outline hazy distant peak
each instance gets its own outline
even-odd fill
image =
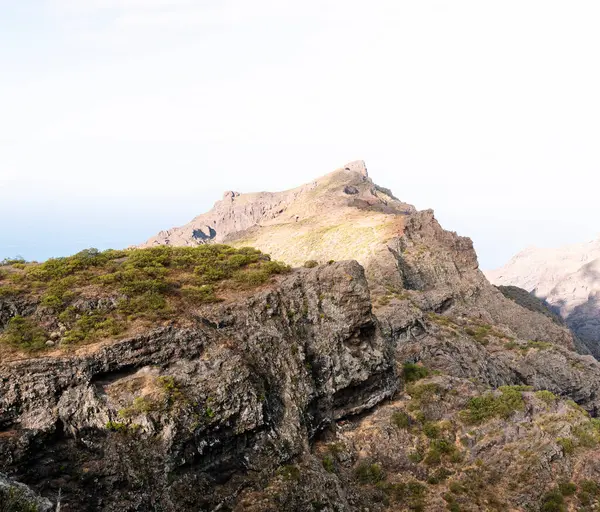
[[[485,273],[489,280],[499,286],[516,286],[531,292],[548,303],[550,307],[560,314],[569,326],[586,344],[596,356],[600,356],[600,239],[556,248],[529,248],[517,254],[503,267]]]

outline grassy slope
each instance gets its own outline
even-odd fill
[[[290,205],[284,216],[230,237],[227,242],[236,247],[249,246],[257,247],[279,259],[295,266],[302,265],[306,260],[330,261],[356,260],[363,265],[367,264],[388,241],[402,232],[404,219],[402,215],[348,206],[348,196],[342,192],[343,186],[350,182],[347,173],[334,172],[319,180],[314,188],[303,192],[299,199]],[[393,199],[381,191],[377,191],[378,198],[391,204],[395,204]],[[366,186],[360,182],[351,182],[359,187]],[[294,216],[300,219],[297,223]]]
[[[8,261],[0,268],[0,300],[31,304],[34,311],[30,316],[13,316],[0,336],[0,344],[25,351],[38,351],[47,348],[47,341],[53,338],[63,347],[126,334],[133,325],[148,324],[179,317],[191,307],[218,301],[224,291],[247,289],[266,283],[272,275],[289,271],[289,267],[252,248],[235,249],[224,245],[207,245],[195,247],[176,248],[167,246],[123,251],[110,250],[102,252],[93,249],[83,251],[71,257],[52,259],[42,264]]]

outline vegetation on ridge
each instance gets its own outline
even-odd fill
[[[288,272],[291,268],[252,248],[235,249],[224,245],[203,245],[195,247],[178,247],[162,246],[124,251],[88,249],[69,257],[51,259],[43,263],[5,262],[0,272],[0,298],[21,299],[38,307],[33,315],[11,317],[0,340],[22,350],[37,350],[45,348],[54,331],[54,338],[60,338],[62,344],[74,344],[124,333],[132,322],[137,320],[152,322],[169,319],[177,311],[185,311],[185,307],[218,302],[227,291],[249,289],[266,283],[273,275]]]

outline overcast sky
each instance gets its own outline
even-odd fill
[[[373,179],[420,209],[433,208],[445,228],[473,237],[483,269],[498,266],[527,245],[552,246],[595,238],[600,231],[600,5],[597,1],[331,0],[0,0],[0,258],[20,254],[31,260],[68,254],[86,247],[121,247],[141,242],[159,230],[184,223],[212,206],[225,190],[279,190],[299,185],[356,159],[365,159]]]

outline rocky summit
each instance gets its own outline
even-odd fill
[[[535,511],[599,510],[600,504],[600,365],[572,333],[540,303],[528,303],[520,294],[501,293],[480,271],[471,240],[442,229],[431,211],[418,211],[372,181],[363,162],[356,162],[288,192],[247,194],[228,191],[213,209],[185,226],[164,231],[141,246],[123,251],[88,251],[42,263],[6,260],[0,268],[0,511],[338,511]]]
[[[557,248],[529,248],[518,254],[502,268],[487,272],[487,276],[491,282],[500,286],[515,286],[523,289],[540,299],[556,314],[561,317],[576,335],[595,357],[600,358],[600,240],[595,240],[590,242]]]

